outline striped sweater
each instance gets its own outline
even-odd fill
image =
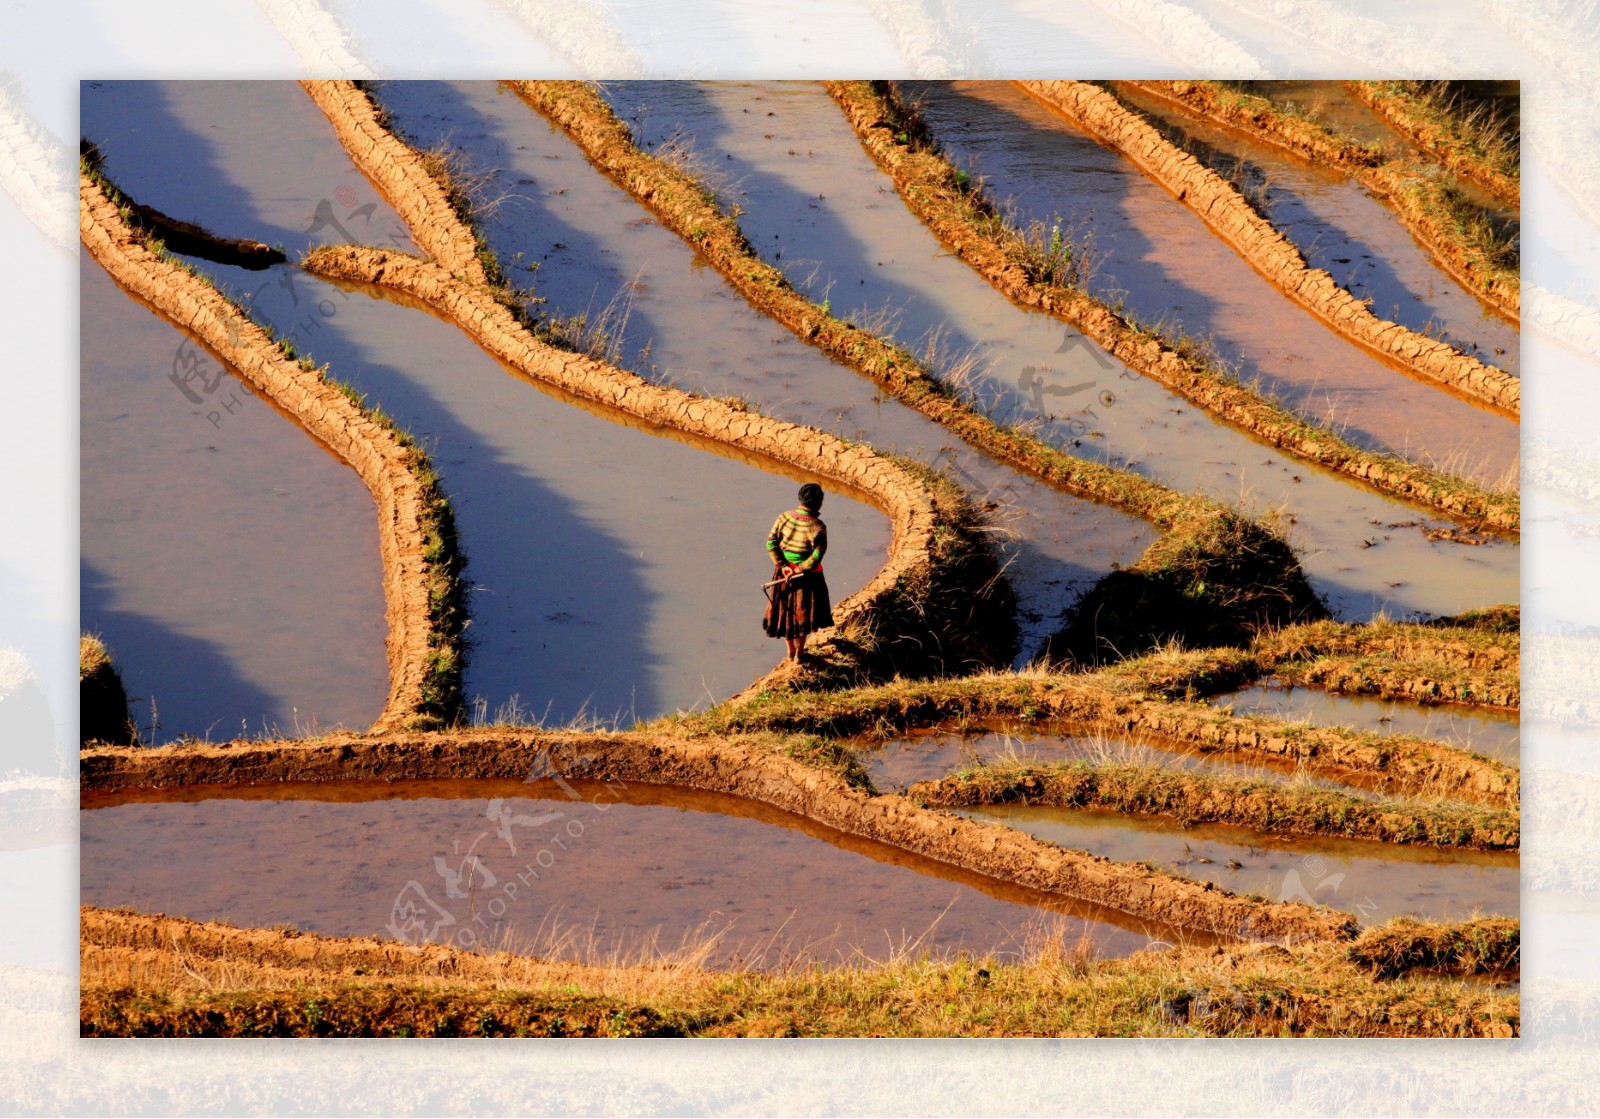
[[[815,515],[802,507],[783,513],[777,518],[767,539],[767,548],[776,562],[787,562],[807,571],[819,567],[827,546],[826,525]]]

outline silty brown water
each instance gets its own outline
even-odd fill
[[[792,505],[799,479],[765,463],[764,469],[612,423],[547,395],[482,352],[455,327],[420,309],[325,284],[286,264],[256,274],[202,262],[197,265],[251,305],[257,316],[382,407],[430,449],[451,498],[469,567],[470,650],[465,690],[484,718],[648,717],[721,699],[739,690],[780,656],[760,631],[765,534],[777,512]],[[255,116],[268,121],[280,108],[281,90],[273,83],[246,83],[244,90],[220,86],[233,131],[225,144],[159,112],[138,119],[140,143],[152,143],[171,167],[209,168],[218,182],[236,183],[227,204],[197,215],[221,235],[268,239],[268,225],[280,229],[321,206],[316,176],[295,180],[251,177],[264,160],[333,167],[346,157],[320,113],[291,135],[255,127]],[[825,508],[833,543],[827,565],[836,602],[866,584],[884,561],[889,529],[882,513],[837,493]],[[185,188],[152,176],[140,200],[175,213]],[[384,209],[376,209],[371,241],[390,244]],[[189,115],[203,118],[204,107],[187,89],[178,97]],[[128,95],[112,100],[122,115],[144,102]],[[353,235],[367,226],[336,210],[343,229]],[[265,153],[241,141],[239,131],[274,145]],[[323,240],[302,232],[291,248]]]
[[[619,336],[619,358],[626,367],[713,395],[742,396],[768,415],[821,428],[945,468],[979,501],[992,497],[1005,503],[998,543],[1009,565],[1007,575],[1020,600],[1021,663],[1036,655],[1079,593],[1118,563],[1131,563],[1155,536],[1147,524],[1118,512],[1064,495],[966,448],[944,429],[878,392],[869,380],[798,341],[788,330],[754,310],[677,236],[660,226],[637,202],[591,167],[579,149],[514,96],[488,83],[386,83],[378,94],[400,127],[424,146],[445,141],[463,153],[473,171],[487,176],[484,193],[499,200],[484,221],[489,242],[515,281],[531,285],[552,313],[601,315],[620,296],[628,308],[611,316],[607,327]]]
[[[1141,321],[1174,323],[1190,336],[1209,339],[1246,382],[1260,377],[1266,389],[1303,414],[1337,424],[1354,443],[1393,451],[1422,462],[1444,464],[1481,482],[1495,483],[1517,464],[1518,425],[1390,368],[1292,302],[1213,233],[1200,218],[1116,152],[1108,150],[1012,83],[913,83],[935,137],[1003,203],[1012,203],[1023,221],[1059,222],[1066,236],[1079,224],[1092,231],[1095,271],[1089,287],[1114,303],[1120,298]],[[1391,214],[1392,239],[1362,250],[1378,265],[1419,250]],[[1336,180],[1327,187],[1362,197],[1360,189]]]
[[[1318,726],[1340,725],[1387,734],[1414,735],[1438,740],[1491,757],[1514,766],[1520,763],[1520,718],[1518,713],[1466,707],[1454,704],[1426,705],[1331,693],[1315,688],[1262,685],[1209,697],[1212,706],[1230,706],[1237,714],[1264,714],[1288,721],[1304,720]]]
[[[1197,155],[1226,177],[1237,175],[1264,198],[1273,224],[1297,246],[1311,268],[1323,268],[1353,295],[1370,300],[1373,313],[1444,340],[1485,362],[1515,375],[1520,368],[1519,333],[1515,326],[1488,310],[1439,264],[1436,257],[1412,237],[1397,214],[1344,173],[1298,160],[1246,135],[1193,117],[1126,83],[1116,83],[1117,94],[1140,111],[1192,141]],[[1296,83],[1296,87],[1315,86],[1322,101],[1306,101],[1307,106],[1342,104],[1345,117],[1368,117],[1372,126],[1359,132],[1386,131],[1399,150],[1411,152],[1390,128],[1339,84]],[[1482,209],[1486,202],[1504,234],[1516,238],[1515,214],[1504,215],[1484,190],[1446,178]]]
[[[488,356],[454,325],[382,289],[339,287],[295,271],[293,281],[309,304],[337,308],[301,346],[429,447],[451,500],[468,564],[470,630],[466,690],[487,719],[531,717],[561,723],[583,715],[627,721],[704,705],[734,694],[782,656],[760,630],[766,534],[777,513],[794,506],[797,486],[813,477],[769,461],[747,459],[708,443],[681,441],[605,410],[579,407]],[[890,531],[884,514],[830,484],[823,512],[832,541],[825,565],[835,602],[865,586],[885,561]],[[298,312],[290,296],[274,284],[254,300],[256,316],[288,333]]]
[[[1054,929],[1070,944],[1087,937],[1099,955],[1128,955],[1164,932],[1122,915],[1008,885],[827,829],[808,820],[727,796],[641,785],[538,782],[402,782],[259,788],[209,788],[130,801],[91,796],[81,817],[83,860],[81,901],[256,926],[288,923],[329,935],[373,935],[591,959],[675,949],[719,932],[712,965],[770,967],[794,960],[886,959],[903,948],[1013,955],[1040,929]]]
[[[913,346],[938,329],[948,353],[977,352],[982,360],[976,385],[1001,418],[1034,422],[1043,436],[1083,456],[1124,462],[1169,484],[1257,508],[1281,505],[1291,518],[1289,533],[1313,582],[1343,618],[1366,618],[1387,602],[1393,611],[1445,613],[1473,604],[1516,598],[1518,547],[1506,541],[1471,550],[1426,540],[1421,527],[1439,521],[1264,447],[1113,361],[1055,318],[1014,307],[944,247],[902,204],[891,181],[874,167],[821,87],[802,83],[624,83],[607,87],[608,96],[642,142],[658,150],[675,136],[694,145],[696,164],[723,182],[728,202],[741,206],[740,224],[754,245],[809,296],[859,320],[887,308],[895,336]],[[1222,245],[1217,263],[1247,268]],[[1274,293],[1291,315],[1302,314]]]
[[[361,730],[381,711],[388,688],[385,610],[374,501],[353,471],[234,377],[184,333],[122,290],[83,249],[80,270],[80,476],[81,626],[107,642],[134,702],[134,716],[146,735],[164,743],[180,735],[229,737],[271,730],[309,733],[342,725]]]
[[[1257,893],[1270,901],[1297,900],[1326,905],[1356,914],[1364,924],[1380,923],[1393,916],[1409,915],[1438,920],[1463,920],[1475,915],[1519,913],[1519,856],[1514,853],[1465,852],[1350,840],[1269,835],[1237,827],[1217,825],[1185,826],[1175,820],[1084,810],[1001,805],[963,811],[966,816],[1018,828],[1043,840],[1117,860],[1148,860],[1163,868],[1240,893]]]
[[[1255,81],[1234,83],[1266,97],[1291,106],[1310,118],[1357,140],[1379,143],[1387,158],[1428,158],[1415,145],[1368,105],[1355,96],[1343,82],[1311,81]],[[1489,108],[1509,124],[1514,134],[1520,131],[1520,82],[1515,81],[1470,83],[1485,88],[1480,98],[1467,102],[1469,112],[1474,102]],[[1491,213],[1501,225],[1515,234],[1519,221],[1519,211],[1469,179],[1441,170],[1440,175],[1475,205]]]

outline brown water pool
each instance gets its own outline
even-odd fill
[[[1463,852],[1350,840],[1269,835],[1225,825],[1184,826],[1172,820],[1087,810],[1001,805],[963,811],[972,818],[1015,827],[1048,842],[1117,860],[1146,860],[1165,869],[1238,892],[1259,894],[1271,901],[1298,900],[1323,904],[1357,914],[1363,924],[1378,923],[1393,916],[1408,915],[1440,920],[1463,920],[1475,915],[1516,915],[1519,911],[1519,856],[1515,853]]]
[[[198,789],[125,798],[88,795],[81,816],[82,902],[264,927],[289,922],[329,935],[376,935],[598,960],[669,951],[719,933],[712,959],[719,966],[774,967],[793,960],[885,959],[904,949],[1015,954],[1044,928],[1113,956],[1132,953],[1163,933],[1131,919],[1011,886],[840,834],[806,820],[731,797],[633,784],[570,782],[564,791],[553,782],[406,782]]]
[[[1216,695],[1207,700],[1214,706],[1230,706],[1238,714],[1265,714],[1289,721],[1304,720],[1318,726],[1339,725],[1377,732],[1421,736],[1486,755],[1516,767],[1520,762],[1520,714],[1452,704],[1426,705],[1331,693],[1318,688],[1286,687],[1262,684],[1245,689]]]
[[[165,742],[183,734],[224,738],[274,731],[289,735],[343,726],[361,730],[380,713],[388,690],[385,607],[374,501],[354,471],[245,386],[188,336],[121,289],[83,249],[80,254],[80,611],[82,628],[100,635],[112,651],[146,740]]]

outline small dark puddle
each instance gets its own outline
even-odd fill
[[[1264,714],[1288,721],[1304,720],[1318,726],[1343,726],[1389,734],[1414,735],[1434,739],[1516,766],[1520,765],[1520,716],[1515,712],[1502,712],[1450,704],[1426,705],[1331,693],[1318,688],[1259,685],[1242,690],[1219,694],[1207,699],[1213,707],[1231,706],[1237,714]]]
[[[1099,955],[1127,955],[1164,933],[1125,916],[1022,889],[836,832],[808,820],[735,797],[638,784],[570,782],[571,796],[554,782],[424,782],[200,788],[126,796],[84,795],[81,902],[264,927],[286,922],[327,935],[373,935],[600,960],[671,950],[721,934],[709,958],[715,966],[779,967],[786,962],[884,959],[905,948],[1014,955],[1046,929],[1074,943],[1085,937]]]
[[[1202,825],[1187,827],[1173,820],[1087,810],[1001,805],[961,811],[970,817],[1014,827],[1052,843],[1121,861],[1139,860],[1240,893],[1261,895],[1270,901],[1297,900],[1326,905],[1356,914],[1365,925],[1404,915],[1440,920],[1463,920],[1475,915],[1516,915],[1519,911],[1519,856],[1515,853],[1465,852],[1350,840],[1269,835],[1234,826]]]
[[[380,713],[388,690],[385,607],[374,501],[354,471],[230,373],[194,340],[118,287],[86,250],[80,252],[80,584],[82,628],[105,639],[134,703],[132,713],[147,741],[166,742],[178,736],[299,735],[345,726],[361,730]]]
[[[1302,782],[1362,796],[1364,791],[1287,767],[1277,768],[1235,761],[1229,758],[1098,735],[1052,734],[1036,725],[967,733],[929,730],[886,741],[859,739],[852,743],[879,792],[898,791],[919,781],[930,781],[987,763],[1016,761],[1042,765],[1080,761],[1114,764],[1150,765],[1200,772],[1210,776],[1271,781],[1277,783]]]

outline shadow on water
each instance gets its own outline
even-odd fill
[[[295,82],[282,81],[84,82],[80,107],[82,134],[101,148],[108,176],[132,197],[177,219],[195,222],[222,236],[250,236],[268,244],[281,244],[292,259],[316,244],[355,241],[417,251],[398,215],[352,164],[322,113]]]
[[[1022,601],[1022,661],[1036,654],[1074,599],[1116,562],[1129,563],[1153,536],[1147,526],[1120,513],[1066,496],[973,453],[942,428],[878,392],[869,380],[794,339],[788,330],[761,315],[634,200],[594,170],[566,137],[513,95],[488,83],[387,83],[378,94],[402,128],[424,145],[446,142],[463,152],[474,173],[488,176],[485,194],[498,200],[485,225],[489,242],[520,284],[531,283],[549,311],[561,316],[601,311],[619,291],[630,303],[621,346],[623,363],[710,394],[743,396],[769,415],[838,432],[946,468],[979,500],[992,498],[1023,511],[1011,526],[1018,534],[1001,545],[1013,563],[1007,575]]]
[[[1512,541],[1471,549],[1426,540],[1421,529],[1437,519],[1263,446],[1103,355],[1057,319],[1016,308],[938,241],[905,207],[890,181],[865,154],[825,91],[808,83],[624,83],[606,88],[620,115],[658,152],[675,133],[693,141],[696,165],[709,168],[744,211],[739,224],[768,262],[786,270],[791,282],[846,312],[858,296],[870,310],[887,306],[899,316],[890,327],[912,344],[931,323],[983,347],[990,364],[980,384],[987,398],[1021,402],[1017,413],[1042,422],[1041,432],[1059,442],[1082,432],[1073,454],[1135,460],[1130,467],[1184,490],[1201,492],[1255,510],[1280,509],[1311,578],[1341,617],[1357,620],[1384,608],[1394,615],[1454,612],[1470,603],[1515,598],[1517,547]],[[1101,527],[1070,530],[1050,544],[1053,555],[1070,554],[1107,530]],[[1024,532],[1057,519],[1031,498],[1012,501]],[[1041,401],[1026,398],[1018,372],[1032,369]],[[1091,389],[1111,392],[1112,406],[1096,398],[1092,415],[1073,402],[1095,396]],[[1244,265],[1217,244],[1219,267]],[[1004,115],[999,117],[998,143],[1011,136]],[[1119,199],[1128,187],[1117,182],[1108,195]],[[1099,161],[1116,158],[1089,143]],[[1090,386],[1076,396],[1062,394],[1081,383]],[[1191,218],[1164,206],[1169,220]],[[1103,173],[1092,160],[1084,173]],[[1028,582],[1015,580],[1025,598]]]
[[[184,632],[176,620],[150,616],[119,606],[118,580],[85,558],[80,564],[80,609],[86,630],[99,634],[113,656],[129,696],[130,712],[145,745],[162,745],[186,735],[219,740],[312,732],[311,711],[304,708],[303,724],[297,728],[294,697],[275,694],[243,674],[225,644]]]
[[[774,515],[793,502],[793,484],[671,441],[644,437],[531,391],[451,326],[420,312],[350,295],[284,265],[257,275],[200,264],[252,300],[258,312],[320,361],[332,359],[334,375],[353,381],[432,446],[452,498],[470,566],[473,658],[466,680],[489,716],[647,716],[733,694],[776,657],[759,627],[762,541]],[[182,206],[178,167],[222,197],[199,216],[223,235],[261,237],[301,228],[290,247],[348,236],[379,242],[393,212],[376,205],[366,219],[347,220],[342,207],[361,200],[338,196],[347,176],[365,188],[325,121],[295,85],[179,83],[155,102],[150,87],[138,87],[140,116],[100,89],[99,121],[120,142],[107,153],[110,174],[121,175],[118,153],[149,177],[137,182],[162,209]],[[877,511],[839,494],[827,508],[840,545],[828,560],[837,599],[863,586],[883,563],[888,523]],[[313,237],[306,231],[331,183],[342,225]],[[153,146],[160,158],[138,156],[134,141]]]
[[[157,702],[162,736],[240,733],[242,719],[254,735],[269,727],[365,727],[381,711],[388,686],[385,610],[373,499],[352,470],[267,402],[253,395],[190,337],[122,290],[84,250],[80,254],[80,475],[81,625],[109,642],[133,694]],[[149,727],[148,707],[137,721]]]
[[[579,407],[487,356],[456,327],[406,299],[378,288],[334,286],[301,273],[294,280],[309,303],[335,308],[300,344],[428,447],[450,496],[467,560],[470,617],[467,695],[483,704],[481,715],[563,722],[585,716],[627,721],[719,701],[742,687],[773,659],[771,642],[759,631],[762,542],[773,515],[792,504],[795,482],[782,467],[676,438],[605,411]],[[884,562],[888,525],[881,512],[843,493],[833,491],[825,510],[832,532],[848,544],[828,570],[836,601],[863,586]],[[252,305],[267,322],[292,322],[293,302],[278,285],[268,284]]]
[[[1519,334],[1515,326],[1488,313],[1477,299],[1441,267],[1430,252],[1417,243],[1397,214],[1344,172],[1305,163],[1251,137],[1185,115],[1137,89],[1122,83],[1116,90],[1121,98],[1175,133],[1201,162],[1263,194],[1272,222],[1299,249],[1310,267],[1324,269],[1357,298],[1371,299],[1373,312],[1417,331],[1425,331],[1514,375],[1519,369]]]
[[[301,273],[291,277],[308,302],[334,301],[338,311],[300,342],[300,349],[363,395],[430,451],[451,502],[466,559],[469,625],[465,694],[489,719],[568,721],[585,713],[609,720],[656,715],[665,699],[653,676],[654,661],[641,639],[656,605],[641,575],[640,553],[651,541],[624,538],[553,481],[557,478],[609,491],[625,479],[622,471],[575,431],[600,424],[531,390],[447,323],[387,300],[379,289],[341,288]],[[297,309],[275,284],[252,302],[257,317],[286,330]],[[233,277],[216,268],[235,295]]]
[[[1517,424],[1395,371],[1327,328],[1261,277],[1198,218],[1119,155],[1103,147],[1010,83],[912,83],[936,136],[1004,203],[1014,205],[1021,220],[1089,226],[1098,268],[1090,286],[1104,299],[1125,302],[1145,322],[1166,323],[1194,338],[1210,339],[1223,359],[1238,366],[1245,381],[1259,376],[1293,409],[1336,424],[1353,443],[1393,451],[1419,461],[1447,464],[1455,471],[1492,484],[1518,461]],[[1395,253],[1412,251],[1410,236],[1397,226]]]

